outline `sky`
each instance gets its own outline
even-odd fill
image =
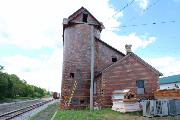
[[[180,14],[177,13],[180,11],[180,0],[74,0],[0,0],[0,65],[5,67],[5,72],[18,75],[22,79],[26,80],[27,83],[41,87],[51,91],[55,91],[60,92],[61,88],[63,51],[62,30],[62,24],[63,18],[66,18],[81,7],[83,6],[89,10],[99,21],[103,22],[105,28],[101,34],[101,39],[117,49],[125,53],[125,44],[132,44],[132,51],[165,75],[164,76],[174,75],[180,73],[180,57],[177,52],[180,51]]]

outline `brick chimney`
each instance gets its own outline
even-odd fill
[[[126,51],[126,54],[128,54],[132,52],[131,49],[132,45],[127,45],[126,43],[125,47]]]

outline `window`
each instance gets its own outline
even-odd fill
[[[83,22],[86,22],[87,23],[88,14],[83,14]]]
[[[113,56],[112,58],[112,62],[116,62],[117,61],[117,57]]]
[[[137,80],[136,83],[137,90],[137,94],[144,94],[144,80]]]
[[[74,73],[70,73],[70,78],[74,78]]]
[[[81,106],[83,104],[85,104],[85,100],[83,99],[81,99],[80,102]]]
[[[79,100],[78,99],[73,97],[71,101],[71,104],[74,105],[78,105]]]

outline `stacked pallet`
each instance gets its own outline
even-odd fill
[[[135,94],[128,89],[126,90],[116,90],[113,92],[112,99],[113,104],[112,109],[112,110],[121,112],[126,113],[124,112],[129,112],[140,111],[141,110],[140,107],[139,103],[135,97]]]
[[[155,91],[154,95],[155,99],[180,99],[180,89],[169,89],[167,90],[159,90]]]

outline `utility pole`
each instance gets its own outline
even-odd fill
[[[95,59],[94,42],[94,26],[91,26],[91,37],[90,35],[91,41],[91,77],[90,92],[90,110],[93,110],[93,90],[94,76],[94,64],[95,62],[94,63]]]

